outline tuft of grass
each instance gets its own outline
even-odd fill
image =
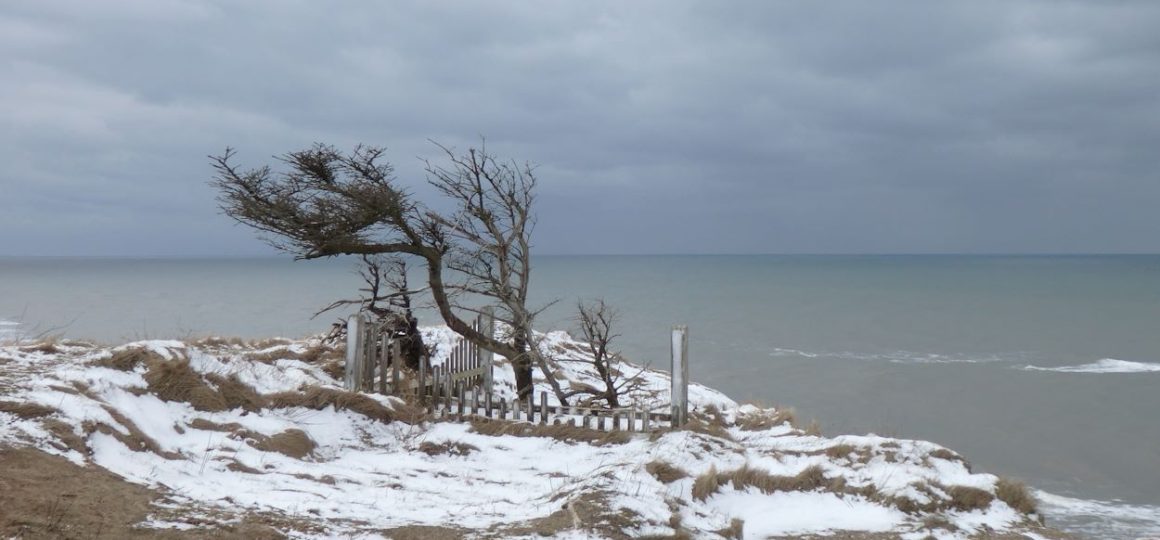
[[[232,410],[238,408],[251,412],[259,411],[267,406],[267,399],[250,386],[240,381],[235,373],[225,377],[215,374],[207,374],[206,379],[214,384],[218,393],[224,402],[227,409]]]
[[[727,430],[723,422],[718,422],[715,418],[701,415],[692,415],[682,429],[693,432],[729,441],[734,440]]]
[[[729,526],[720,530],[716,531],[717,534],[727,539],[736,540],[742,540],[744,537],[744,521],[738,518],[732,518]]]
[[[943,529],[952,532],[958,531],[958,527],[945,516],[938,514],[932,514],[923,518],[922,522],[925,529]]]
[[[244,464],[236,460],[231,460],[226,466],[227,469],[234,472],[240,472],[250,474],[265,474],[264,472]]]
[[[412,423],[410,418],[404,415],[399,415],[389,408],[374,399],[362,394],[317,386],[311,386],[302,391],[281,392],[265,396],[270,407],[279,408],[300,407],[318,410],[333,407],[337,410],[350,410],[376,420],[388,423],[397,420]]]
[[[471,423],[473,432],[483,435],[490,436],[545,437],[567,442],[583,442],[598,446],[609,444],[623,444],[629,442],[632,438],[630,433],[623,431],[604,432],[580,426],[572,426],[567,424],[545,425],[499,420],[473,419]]]
[[[692,497],[696,500],[703,501],[717,492],[720,486],[720,476],[714,464],[709,470],[695,478],[692,488]]]
[[[1038,502],[1025,484],[1019,481],[1007,478],[1000,477],[996,483],[995,492],[996,497],[1012,508],[1024,514],[1038,514]]]
[[[58,419],[52,418],[41,421],[42,425],[58,440],[51,443],[52,445],[60,450],[73,450],[83,455],[87,455],[88,451],[85,439],[77,434],[74,427]]]
[[[188,403],[198,410],[210,412],[224,411],[228,409],[226,401],[216,390],[212,388],[190,367],[188,358],[172,361],[150,362],[148,371],[144,375],[149,391],[161,399],[167,401]]]
[[[262,451],[275,452],[297,459],[302,459],[313,453],[317,445],[305,432],[299,429],[289,429],[269,437],[248,441],[252,446]]]
[[[155,440],[147,435],[131,420],[114,408],[108,405],[102,405],[103,409],[119,424],[125,428],[127,435],[103,423],[92,425],[85,431],[90,432],[97,431],[115,438],[131,450],[138,452],[151,452],[169,460],[179,460],[184,458],[181,454],[164,450]]]
[[[969,511],[988,507],[994,499],[993,495],[987,491],[977,488],[966,486],[953,486],[946,490],[950,498],[949,504],[951,508],[963,511]]]
[[[56,339],[50,338],[49,339],[45,339],[33,344],[20,347],[19,350],[23,352],[34,352],[46,354],[56,354],[61,352],[61,349],[57,346]]]
[[[792,408],[786,408],[784,409],[765,409],[760,412],[746,414],[739,417],[737,422],[740,429],[747,431],[764,431],[787,423],[795,428],[797,422],[796,411]]]
[[[466,456],[473,452],[478,451],[479,448],[470,444],[459,442],[445,441],[441,443],[437,443],[426,441],[419,446],[419,451],[431,456],[441,455],[460,456]]]
[[[688,473],[682,469],[660,460],[655,460],[645,465],[645,470],[659,481],[663,483],[668,484],[687,477]]]
[[[0,412],[8,413],[26,419],[33,419],[40,418],[54,414],[58,412],[55,408],[50,407],[33,403],[27,403],[7,401],[0,401]]]
[[[849,455],[857,450],[855,446],[843,443],[828,447],[825,451],[825,455],[833,459],[848,458]]]
[[[134,371],[138,365],[150,365],[156,363],[162,363],[166,360],[155,352],[145,348],[136,347],[138,348],[130,348],[115,352],[111,357],[99,359],[92,362],[93,365],[124,371]]]
[[[782,491],[811,491],[828,486],[828,482],[823,469],[816,465],[806,468],[794,476],[787,476],[771,475],[763,470],[752,468],[747,464],[727,475],[734,488],[739,490],[745,487],[754,487],[767,494]]]
[[[243,426],[237,423],[220,424],[201,418],[196,418],[188,423],[191,428],[206,431],[235,432],[244,430]]]

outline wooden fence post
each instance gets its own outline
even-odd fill
[[[481,348],[479,349],[480,359],[484,367],[483,374],[483,380],[484,390],[489,396],[493,391],[494,352]],[[484,306],[478,320],[481,334],[493,339],[495,335],[495,327],[494,306]]]
[[[347,323],[347,342],[346,359],[344,373],[344,388],[349,391],[357,391],[361,389],[363,369],[362,365],[364,348],[363,341],[365,324],[365,320],[361,314],[354,314],[349,317]]]
[[[401,366],[403,362],[401,348],[401,341],[397,340],[392,340],[390,355],[392,373],[391,378],[392,392],[396,395],[402,394],[402,389],[400,385],[401,381]]]
[[[427,354],[422,354],[420,357],[418,388],[417,388],[420,404],[425,404],[427,392],[426,389],[428,366],[429,360]]]
[[[672,360],[671,371],[672,388],[671,392],[672,412],[672,428],[679,428],[685,425],[688,415],[688,328],[684,325],[677,325],[672,328],[671,343],[671,356]]]

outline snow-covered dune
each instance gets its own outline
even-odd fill
[[[429,419],[398,398],[344,393],[335,375],[342,354],[310,340],[249,344],[207,339],[198,343],[148,341],[107,348],[78,343],[0,348],[0,446],[33,447],[81,465],[102,467],[131,482],[162,490],[169,500],[145,525],[160,528],[210,527],[255,512],[282,516],[281,533],[296,537],[387,537],[404,527],[429,526],[471,537],[621,538],[626,537],[760,538],[860,531],[877,538],[959,538],[1015,532],[1055,538],[1057,534],[1042,527],[1021,487],[989,474],[974,473],[962,457],[933,443],[865,435],[821,436],[795,427],[788,412],[738,404],[716,390],[694,385],[689,391],[694,410],[690,429],[650,433],[596,433],[568,427],[533,429],[502,421],[455,422]],[[566,383],[597,384],[596,374],[580,361],[584,346],[562,333],[549,333],[542,341]],[[668,374],[646,369],[628,402],[660,408],[667,400]],[[438,356],[457,338],[444,328],[424,329]],[[510,370],[503,364],[496,374],[496,392],[509,397],[514,387]]]

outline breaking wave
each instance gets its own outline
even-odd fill
[[[1033,371],[1045,371],[1067,373],[1135,373],[1160,372],[1160,364],[1154,363],[1138,362],[1114,359],[1102,359],[1097,362],[1073,366],[1043,367],[1031,365],[1024,366],[1022,370]]]
[[[20,335],[19,328],[22,323],[1,319],[0,320],[0,342],[16,339]]]
[[[913,352],[909,351],[897,351],[885,353],[859,353],[846,351],[836,352],[812,352],[789,348],[773,348],[768,355],[775,357],[791,357],[820,358],[855,361],[884,361],[901,364],[943,364],[966,363],[988,363],[1012,361],[1012,359],[997,355],[946,354]]]
[[[1035,494],[1040,503],[1041,508],[1047,515],[1051,525],[1069,532],[1078,533],[1091,538],[1123,538],[1127,539],[1148,538],[1160,535],[1160,506],[1136,505],[1104,501],[1076,499],[1052,494],[1037,490]]]

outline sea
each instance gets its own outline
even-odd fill
[[[691,378],[744,401],[795,408],[800,419],[816,419],[824,434],[869,433],[934,441],[961,453],[979,470],[1021,479],[1036,489],[1050,524],[1087,539],[1160,537],[1160,256],[970,256],[946,255],[834,256],[679,256],[543,256],[535,259],[531,288],[534,305],[545,307],[536,324],[540,330],[571,329],[577,301],[601,298],[619,312],[616,347],[630,360],[668,369],[671,326],[688,324]],[[313,314],[334,300],[357,296],[361,284],[355,260],[294,261],[287,257],[179,259],[81,258],[0,258],[0,340],[53,335],[111,343],[150,338],[306,336],[326,330],[342,313]],[[419,313],[425,325],[439,323],[432,311]]]

